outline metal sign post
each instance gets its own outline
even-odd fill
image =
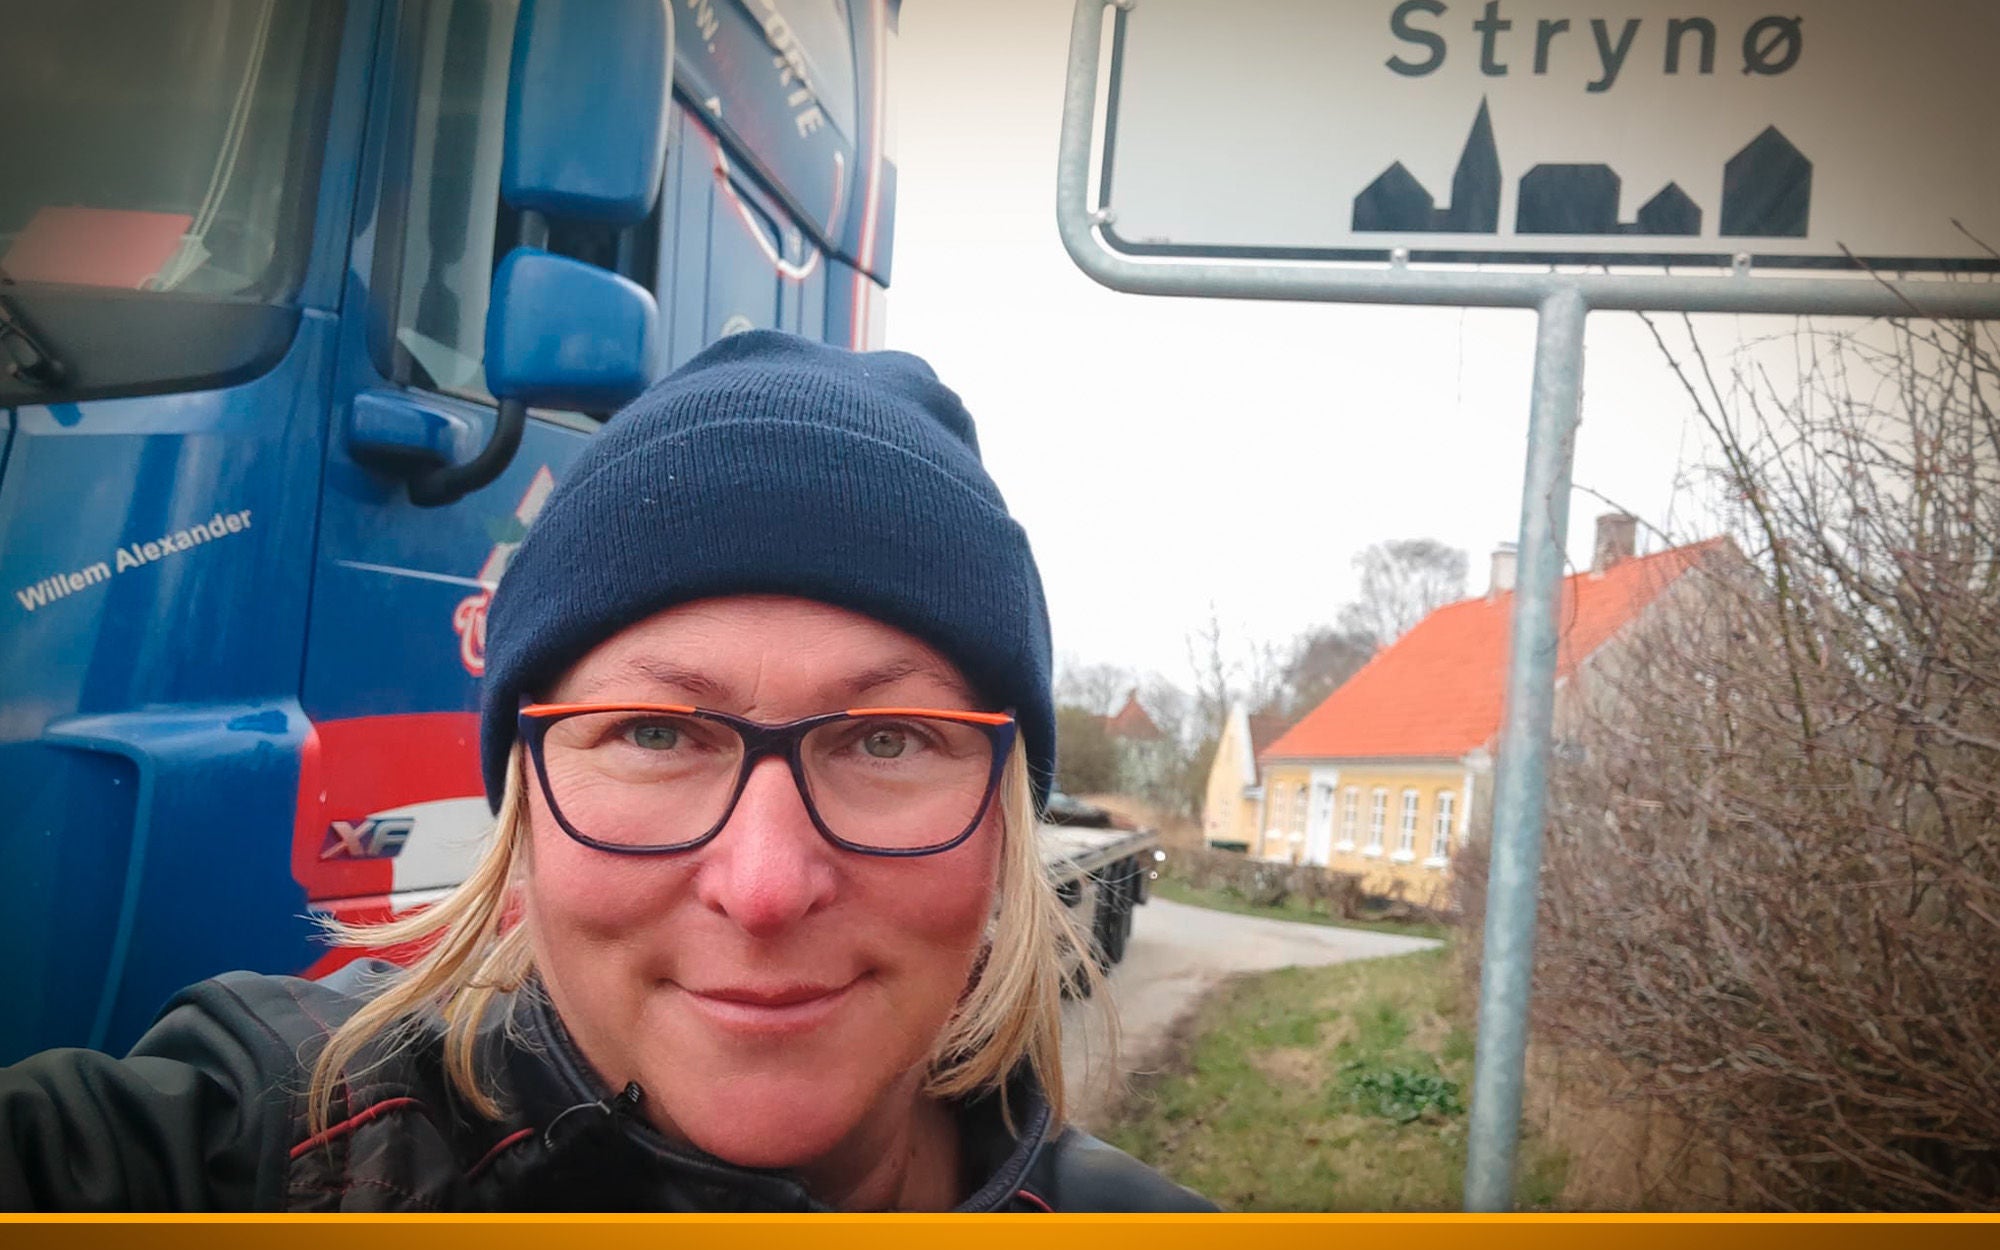
[[[1471,1113],[1468,1131],[1464,1206],[1471,1211],[1502,1211],[1511,1205],[1513,1155],[1521,1112],[1539,880],[1559,638],[1558,602],[1566,548],[1575,439],[1580,422],[1586,303],[1571,289],[1554,291],[1539,305],[1524,484],[1518,534],[1518,572],[1498,755]]]
[[[1407,243],[1383,253],[1389,264],[1359,265],[1346,245],[1139,242],[1118,235],[1109,150],[1121,124],[1118,88],[1128,29],[1152,7],[1228,27],[1246,11],[1240,0],[1076,0],[1057,175],[1057,226],[1065,248],[1087,275],[1116,291],[1196,297],[1533,308],[1538,320],[1505,710],[1500,739],[1465,1194],[1467,1211],[1508,1209],[1521,1105],[1559,629],[1558,595],[1564,565],[1587,314],[1594,309],[2000,319],[2000,283],[1985,279],[1903,281],[1886,270],[1978,271],[1998,268],[1995,255],[1975,245],[1956,252],[1940,234],[1897,235],[1880,248],[1855,251],[1810,236],[1796,178],[1813,176],[1780,151],[1790,182],[1766,180],[1746,193],[1739,166],[1722,183],[1725,229],[1763,245],[1711,256],[1728,234],[1703,234],[1692,198],[1648,201],[1652,217],[1621,223],[1614,181],[1594,172],[1523,180],[1512,231],[1502,236],[1498,205],[1486,212],[1482,178],[1498,183],[1501,158],[1488,161],[1477,123],[1453,191],[1481,207],[1437,209],[1385,173],[1353,194],[1352,228],[1388,225],[1448,244],[1433,259],[1544,262],[1550,269],[1511,272],[1412,268]],[[1741,42],[1746,74],[1774,76],[1804,64],[1822,23],[1832,29],[1905,6],[1857,6],[1849,0],[1796,0],[1805,16],[1748,20]],[[1447,59],[1446,34],[1421,22],[1449,12],[1439,0],[1380,3],[1394,74]],[[1096,206],[1090,203],[1105,12],[1116,8],[1118,31],[1104,122],[1106,158]],[[1497,40],[1512,24],[1490,3],[1470,33],[1487,41],[1462,60],[1497,82],[1506,73]],[[1581,261],[1602,265],[1729,264],[1727,273],[1558,272],[1553,265]],[[1667,24],[1669,66],[1678,50],[1697,69],[1705,19],[1681,17]],[[1615,75],[1611,52],[1635,45],[1643,17],[1599,39],[1603,75]],[[1314,18],[1367,10],[1367,4],[1285,6],[1264,0],[1257,8]],[[1555,19],[1536,21],[1529,66],[1554,60]],[[1849,266],[1841,276],[1771,277],[1753,271],[1768,267],[1826,268],[1831,260]],[[1551,223],[1572,231],[1552,250],[1521,250]],[[1947,209],[1980,192],[1947,183]],[[1898,195],[1891,218],[1908,220],[1910,198]],[[1254,194],[1244,204],[1263,211],[1273,197]],[[1182,169],[1175,175],[1191,186],[1210,180]],[[1764,157],[1774,146],[1766,140],[1744,149]],[[1857,274],[1854,255],[1877,258]],[[1679,128],[1686,119],[1668,115],[1659,125]],[[1982,200],[1961,213],[1994,209]]]

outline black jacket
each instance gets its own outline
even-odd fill
[[[540,994],[517,995],[506,1023],[483,1032],[480,1069],[498,1092],[506,1117],[496,1124],[463,1107],[443,1075],[440,1039],[431,1034],[377,1062],[358,1064],[325,1132],[307,1136],[304,1098],[312,1060],[324,1038],[364,1000],[358,967],[321,983],[236,972],[183,990],[124,1060],[85,1050],[48,1051],[0,1071],[0,1210],[297,1210],[617,1210],[801,1212],[827,1209],[786,1174],[738,1168],[666,1141],[636,1110],[644,1095],[635,1084],[616,1094],[600,1086]],[[1050,1108],[1025,1077],[1008,1089],[1017,1132],[1007,1132],[995,1098],[959,1106],[971,1196],[959,1209],[969,1211],[1199,1211],[1216,1209],[1128,1156],[1070,1127],[1050,1134]]]

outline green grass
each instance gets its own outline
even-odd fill
[[[1449,926],[1422,922],[1340,918],[1309,909],[1297,901],[1289,900],[1275,907],[1256,904],[1227,889],[1196,886],[1164,876],[1152,883],[1153,893],[1175,902],[1241,914],[1330,926],[1447,940],[1453,932]]]
[[[1134,1092],[1121,1118],[1103,1130],[1105,1138],[1233,1211],[1454,1210],[1460,1206],[1473,1046],[1470,1030],[1459,1016],[1452,951],[1446,949],[1322,968],[1298,968],[1234,979],[1201,1006],[1185,1035],[1186,1049],[1165,1073]],[[1521,1210],[1549,1209],[1561,1193],[1567,1160],[1531,1136],[1524,1139],[1517,1163],[1517,1196]]]

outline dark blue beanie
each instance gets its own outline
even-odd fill
[[[793,595],[845,607],[900,629],[932,645],[957,665],[982,699],[1016,712],[1038,807],[1053,778],[1055,740],[1049,627],[1041,581],[1026,538],[982,465],[972,420],[956,395],[919,358],[899,352],[853,353],[786,334],[756,330],[725,338],[652,387],[607,423],[549,496],[505,571],[489,610],[481,733],[483,774],[490,803],[498,811],[522,697],[537,697],[600,641],[672,605],[745,592]]]

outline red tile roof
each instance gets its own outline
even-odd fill
[[[1107,731],[1114,736],[1128,739],[1152,741],[1162,739],[1164,735],[1139,703],[1135,691],[1129,694],[1126,702],[1119,712],[1105,719]]]
[[[1456,758],[1495,740],[1501,719],[1513,593],[1466,600],[1439,608],[1375,658],[1261,753],[1261,758]],[[1562,587],[1558,678],[1569,676],[1579,663],[1631,621],[1673,581],[1724,540],[1716,539],[1620,562],[1601,574],[1586,572],[1566,577]]]

